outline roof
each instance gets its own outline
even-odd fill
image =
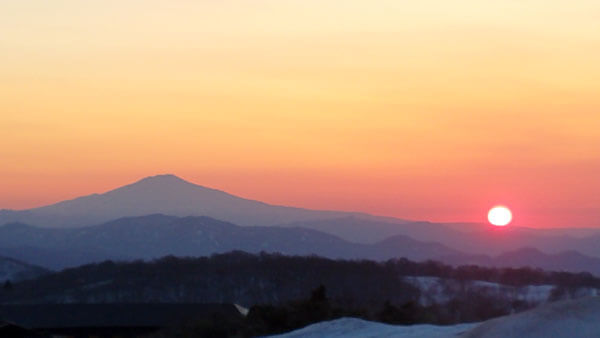
[[[11,337],[15,338],[24,337],[38,337],[39,335],[32,331],[11,323],[0,320],[0,337]]]
[[[179,324],[188,320],[207,318],[211,318],[215,316],[234,318],[240,318],[241,314],[233,304],[41,304],[39,305],[0,305],[0,324],[3,320],[33,329],[50,328],[101,327],[163,327]]]

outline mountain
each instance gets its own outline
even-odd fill
[[[472,255],[464,254],[443,256],[439,260],[447,264],[454,265],[476,265],[480,266],[504,268],[508,267],[513,268],[517,268],[526,267],[551,271],[561,271],[575,273],[588,272],[600,277],[600,258],[586,256],[576,251],[566,251],[555,254],[551,254],[545,253],[535,248],[519,248],[521,249],[506,252],[496,256],[482,255]]]
[[[28,245],[23,246],[0,247],[0,255],[17,259],[23,261],[31,262],[33,264],[52,270],[60,270],[66,268],[79,266],[93,262],[99,262],[107,260],[134,260],[130,257],[109,253],[102,251],[94,251],[83,248],[39,247],[35,247]]]
[[[600,240],[600,235],[597,234],[585,237],[576,237],[565,235],[559,230],[555,233],[545,229],[541,230],[516,227],[499,228],[487,226],[476,231],[462,232],[443,231],[437,230],[427,235],[412,232],[412,237],[418,240],[426,240],[438,242],[452,248],[471,254],[485,254],[495,256],[508,251],[514,251],[526,247],[537,249],[548,254],[558,254],[567,251],[577,251],[585,255],[600,258],[600,248],[597,244]]]
[[[0,224],[17,223],[33,224],[42,227],[80,227],[101,224],[124,217],[136,217],[154,214],[162,214],[180,217],[193,216],[206,216],[244,226],[274,226],[311,229],[330,234],[350,242],[366,244],[374,244],[393,236],[402,235],[423,242],[436,242],[455,250],[469,254],[494,256],[526,247],[535,248],[550,254],[557,254],[566,251],[575,250],[587,256],[600,257],[600,229],[532,229],[519,227],[495,228],[485,224],[471,223],[445,223],[415,222],[360,213],[312,210],[272,205],[242,198],[217,190],[199,186],[172,175],[160,175],[146,178],[132,184],[101,194],[95,194],[43,207],[21,211],[9,210],[0,211]],[[82,258],[93,254],[89,252],[76,252],[71,255],[63,250],[58,252],[40,252],[34,256],[47,257],[63,257],[74,263],[86,261]],[[0,249],[0,254],[6,253]]]
[[[416,261],[420,261],[433,260],[442,261],[444,257],[462,257],[463,260],[467,260],[471,256],[441,244],[433,242],[426,242],[418,241],[406,236],[401,235],[397,235],[371,245],[367,246],[368,250],[359,258],[366,258],[380,260],[384,260],[392,258],[404,258]],[[457,262],[461,261],[457,259]]]
[[[0,257],[0,282],[4,283],[6,281],[16,282],[24,280],[33,279],[48,273],[49,271],[40,267],[31,265],[11,258]]]
[[[217,190],[193,184],[173,175],[160,175],[146,178],[139,181],[102,194],[95,194],[57,203],[52,205],[22,211],[0,210],[0,224],[19,222],[47,227],[78,227],[99,224],[119,218],[149,215],[158,213],[182,217],[191,216],[207,216],[243,225],[272,225],[295,222],[351,216],[370,218],[376,217],[360,213],[315,210],[271,205],[261,202],[242,198]]]
[[[470,223],[445,223],[413,222],[395,223],[389,220],[369,219],[352,216],[337,218],[300,222],[282,225],[286,227],[303,227],[321,231],[335,235],[347,241],[372,244],[396,235],[403,235],[422,242],[435,242],[458,251],[474,255],[487,255],[496,256],[506,252],[518,250],[525,247],[534,248],[549,254],[557,254],[567,251],[578,251],[587,256],[600,257],[600,248],[597,244],[600,240],[600,229],[536,229],[521,227],[513,227],[499,228],[484,224]]]
[[[586,256],[572,251],[551,255],[535,249],[521,249],[500,255],[477,255],[454,249],[440,243],[416,240],[400,234],[372,244],[353,243],[332,235],[312,229],[296,227],[262,226],[241,226],[207,217],[176,217],[157,214],[147,216],[123,218],[100,225],[81,228],[43,228],[17,223],[0,226],[0,254],[54,269],[60,269],[109,259],[114,260],[152,259],[169,255],[180,256],[205,256],[237,250],[253,253],[263,252],[275,252],[288,255],[317,255],[329,258],[385,260],[401,257],[416,261],[436,260],[453,265],[474,264],[485,266],[515,267],[528,266],[538,268],[576,272],[588,271],[600,276],[600,259]]]
[[[348,241],[360,243],[375,243],[397,235],[404,235],[418,240],[439,242],[444,240],[462,237],[465,232],[471,232],[480,231],[486,229],[484,225],[472,223],[460,223],[448,224],[424,222],[412,222],[408,221],[396,222],[392,219],[379,218],[379,219],[352,216],[345,217],[315,220],[282,224],[283,227],[299,227],[308,228],[332,234]]]
[[[0,227],[0,253],[52,268],[57,269],[110,259],[115,260],[149,259],[168,255],[185,256],[203,256],[237,250],[255,253],[263,251],[294,255],[309,255],[313,254],[331,258],[366,259],[384,260],[396,257],[404,257],[416,260],[434,259],[441,256],[460,255],[461,252],[440,245],[416,241],[404,236],[397,236],[371,245],[349,242],[332,235],[311,229],[270,226],[240,226],[207,217],[176,217],[157,214],[147,216],[123,218],[100,225],[81,228],[42,228],[18,223],[8,224]]]
[[[0,287],[0,304],[49,303],[198,303],[237,303],[247,307],[257,304],[273,304],[308,297],[321,283],[327,285],[328,295],[334,297],[352,297],[353,301],[367,303],[375,299],[396,301],[403,303],[415,298],[419,291],[411,284],[403,282],[402,278],[392,267],[369,262],[335,261],[317,257],[294,257],[272,254],[251,255],[240,251],[205,258],[181,258],[167,257],[149,262],[111,263],[91,264],[51,274],[34,280],[20,283],[10,292],[4,292]]]
[[[583,255],[576,251],[568,251],[552,255],[545,254],[539,250],[532,248],[524,248],[519,250],[502,254],[493,259],[493,265],[500,267],[519,267],[532,266],[546,270],[576,272],[590,272],[600,276],[600,259]]]
[[[291,256],[263,253],[255,255],[238,251],[198,258],[166,257],[148,262],[107,262],[86,265],[46,275],[34,280],[21,282],[11,290],[0,290],[0,303],[154,303],[196,303],[200,302],[233,303],[249,306],[256,304],[274,304],[307,297],[322,284],[326,287],[326,295],[349,306],[372,304],[379,310],[386,300],[401,305],[411,300],[426,307],[430,304],[448,304],[448,309],[423,308],[428,314],[423,319],[429,321],[437,317],[439,321],[447,323],[461,319],[480,319],[499,314],[489,309],[496,307],[504,313],[522,310],[541,302],[569,297],[579,297],[597,293],[600,287],[600,278],[569,273],[556,273],[527,270],[484,269],[480,267],[463,267],[457,268],[429,262],[418,263],[405,260],[393,260],[382,263],[365,260],[334,260],[312,256]],[[521,299],[528,302],[519,304],[512,301]]]

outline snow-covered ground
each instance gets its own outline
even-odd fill
[[[498,318],[487,321],[462,335],[463,338],[496,338],[513,337],[546,338],[600,337],[600,297],[588,297],[574,300],[563,301],[544,305],[534,309],[517,314]]]
[[[271,337],[284,338],[310,338],[333,337],[331,338],[354,337],[367,338],[372,337],[425,338],[437,338],[456,337],[477,325],[478,324],[462,324],[450,326],[422,325],[402,326],[390,325],[353,318],[343,318],[335,320],[318,323],[289,333]]]
[[[346,318],[314,324],[286,334],[275,336],[281,338],[320,337],[386,337],[409,338],[509,338],[513,337],[546,338],[600,337],[600,297],[588,297],[546,304],[518,314],[493,319],[482,323],[462,324],[451,326],[418,325],[408,326],[397,326],[371,322],[353,318]]]
[[[492,296],[504,296],[516,300],[525,301],[532,304],[540,304],[548,301],[555,285],[533,285],[518,287],[483,281],[461,281],[436,277],[418,276],[408,276],[403,279],[421,290],[421,295],[419,302],[424,306],[436,303],[444,303],[450,300],[458,293],[466,290],[479,291]],[[590,296],[597,296],[600,294],[598,289],[586,288],[579,288],[571,297],[576,298]]]

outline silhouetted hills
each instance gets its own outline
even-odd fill
[[[5,281],[16,282],[29,279],[33,279],[48,273],[49,271],[43,268],[19,261],[12,258],[4,257],[0,257],[0,284],[0,288]]]
[[[17,283],[9,290],[0,290],[0,304],[93,303],[237,303],[247,306],[255,304],[275,304],[303,298],[320,285],[326,286],[328,297],[350,304],[370,304],[388,301],[397,304],[403,304],[408,301],[419,302],[421,288],[404,277],[420,276],[437,279],[442,286],[460,282],[463,290],[451,293],[449,298],[439,302],[448,302],[455,298],[468,305],[472,297],[516,297],[513,291],[501,292],[484,292],[478,285],[484,282],[488,285],[519,287],[534,285],[555,286],[556,290],[581,288],[600,289],[600,279],[587,274],[578,274],[544,271],[527,268],[488,268],[473,266],[462,266],[457,268],[431,261],[419,263],[401,259],[378,262],[363,260],[334,260],[313,256],[288,256],[262,253],[255,255],[238,251],[198,258],[186,258],[166,257],[149,262],[140,261],[124,263],[105,262],[87,265],[41,276],[34,280]],[[509,304],[519,298],[503,300]]]
[[[588,272],[600,276],[600,259],[583,255],[575,251],[567,251],[556,254],[547,254],[535,248],[522,248],[520,249],[506,252],[497,256],[481,255],[450,255],[441,257],[439,260],[445,263],[453,265],[462,265],[466,264],[490,267],[511,267],[515,268],[526,267],[541,269],[551,271],[562,271],[575,273],[582,272]]]
[[[577,271],[581,272],[585,271],[600,275],[600,259],[586,256],[576,251],[568,251],[557,254],[546,254],[534,248],[524,248],[519,250],[502,254],[494,258],[494,266],[505,267],[509,266],[514,267],[519,267],[532,266],[546,270],[559,271]]]
[[[18,283],[11,291],[0,291],[0,303],[40,304],[55,303],[126,303],[130,304],[149,303],[236,303],[248,306],[259,303],[272,304],[303,298],[322,283],[330,290],[329,296],[359,303],[368,303],[374,300],[383,300],[387,298],[400,303],[413,299],[419,294],[415,287],[403,282],[401,278],[393,269],[374,262],[340,262],[317,257],[290,257],[266,254],[256,255],[240,252],[233,253],[200,258],[183,258],[167,257],[151,262],[112,263],[106,262],[69,269],[40,278],[34,281]]]
[[[453,265],[474,264],[484,266],[509,266],[513,267],[528,266],[554,270],[576,272],[588,271],[600,275],[600,259],[586,256],[571,251],[557,254],[548,254],[535,249],[523,249],[511,250],[499,256],[466,253],[436,242],[419,241],[403,235],[394,236],[372,244],[353,243],[320,231],[298,227],[260,226],[241,226],[207,217],[176,217],[157,214],[138,217],[123,218],[95,226],[65,229],[36,227],[17,223],[8,224],[0,227],[0,254],[49,268],[58,269],[111,259],[118,260],[152,259],[168,255],[184,257],[195,257],[240,250],[251,253],[268,252],[290,255],[316,255],[329,258],[384,260],[401,257],[417,261],[437,260]],[[469,234],[463,234],[467,239]]]
[[[483,224],[469,223],[444,224],[425,222],[413,222],[358,213],[312,210],[271,205],[238,197],[225,192],[196,185],[172,175],[161,175],[146,178],[132,184],[101,194],[95,194],[39,208],[21,211],[0,210],[0,224],[15,223],[33,224],[40,227],[32,229],[22,225],[13,224],[1,231],[12,235],[9,240],[0,240],[0,253],[55,268],[82,264],[107,258],[118,259],[151,258],[161,254],[200,255],[237,249],[255,252],[260,249],[297,254],[318,254],[330,257],[384,259],[401,255],[414,259],[437,258],[438,253],[445,257],[459,257],[458,261],[482,261],[480,255],[494,256],[528,247],[549,254],[560,254],[566,251],[577,251],[586,256],[600,257],[600,231],[587,229],[532,229],[515,227],[495,228]],[[129,228],[116,230],[126,222],[121,218],[128,217],[132,223],[141,223],[134,218],[158,214],[170,215],[178,217],[208,217],[225,221],[215,228],[206,228],[206,238],[190,232],[196,225],[176,226],[172,233],[162,228],[170,221],[163,219],[142,218],[145,225],[133,225]],[[419,251],[402,249],[408,245],[379,243],[395,236],[404,236],[418,242]],[[43,232],[40,228],[70,228],[88,226],[87,231],[62,232]],[[228,226],[227,222],[245,226],[260,226],[247,231]],[[164,236],[166,243],[160,243],[155,236]],[[423,248],[423,243],[439,243],[437,249],[430,244]],[[589,262],[576,267],[592,265],[595,272],[596,266]],[[101,231],[96,225],[106,223]],[[172,244],[178,241],[182,244],[178,247]],[[16,227],[12,232],[7,231],[11,226]],[[40,243],[39,237],[49,244]],[[303,244],[297,240],[307,238]]]
[[[473,223],[446,223],[414,222],[394,223],[382,220],[366,219],[358,217],[344,217],[333,219],[299,222],[283,226],[300,226],[326,232],[352,242],[373,243],[397,235],[404,235],[421,242],[435,242],[467,254],[496,256],[506,252],[518,250],[526,247],[535,248],[543,252],[551,254],[557,254],[567,251],[576,251],[588,256],[600,257],[600,229],[535,229],[511,226],[504,228],[493,227],[489,225]]]
[[[301,222],[297,222],[281,225],[287,227],[300,227],[313,229],[332,234],[348,241],[360,243],[375,243],[397,235],[404,235],[416,239],[428,241],[434,241],[451,236],[462,234],[461,230],[455,230],[443,224],[438,224],[427,222],[410,222],[408,221],[396,222],[392,220],[383,218],[377,219],[352,216],[346,216],[346,217],[323,219]],[[471,230],[472,226],[468,227],[464,227]]]
[[[185,256],[201,256],[237,250],[255,253],[263,251],[294,255],[316,255],[333,258],[370,259],[382,260],[394,257],[405,257],[419,260],[436,258],[440,255],[455,254],[460,252],[442,246],[423,243],[401,236],[371,245],[347,242],[335,236],[314,230],[296,227],[292,228],[272,226],[239,226],[207,217],[186,217],[182,218],[157,214],[145,216],[123,218],[100,225],[82,228],[59,229],[55,228],[42,228],[14,223],[0,227],[0,252],[15,257],[56,269],[109,259],[124,260],[158,258],[166,255]],[[72,258],[66,258],[67,251]]]

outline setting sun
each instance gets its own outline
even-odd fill
[[[510,210],[506,207],[502,206],[496,206],[489,211],[488,215],[488,219],[491,224],[495,226],[505,226],[509,224],[512,220],[512,214]]]

